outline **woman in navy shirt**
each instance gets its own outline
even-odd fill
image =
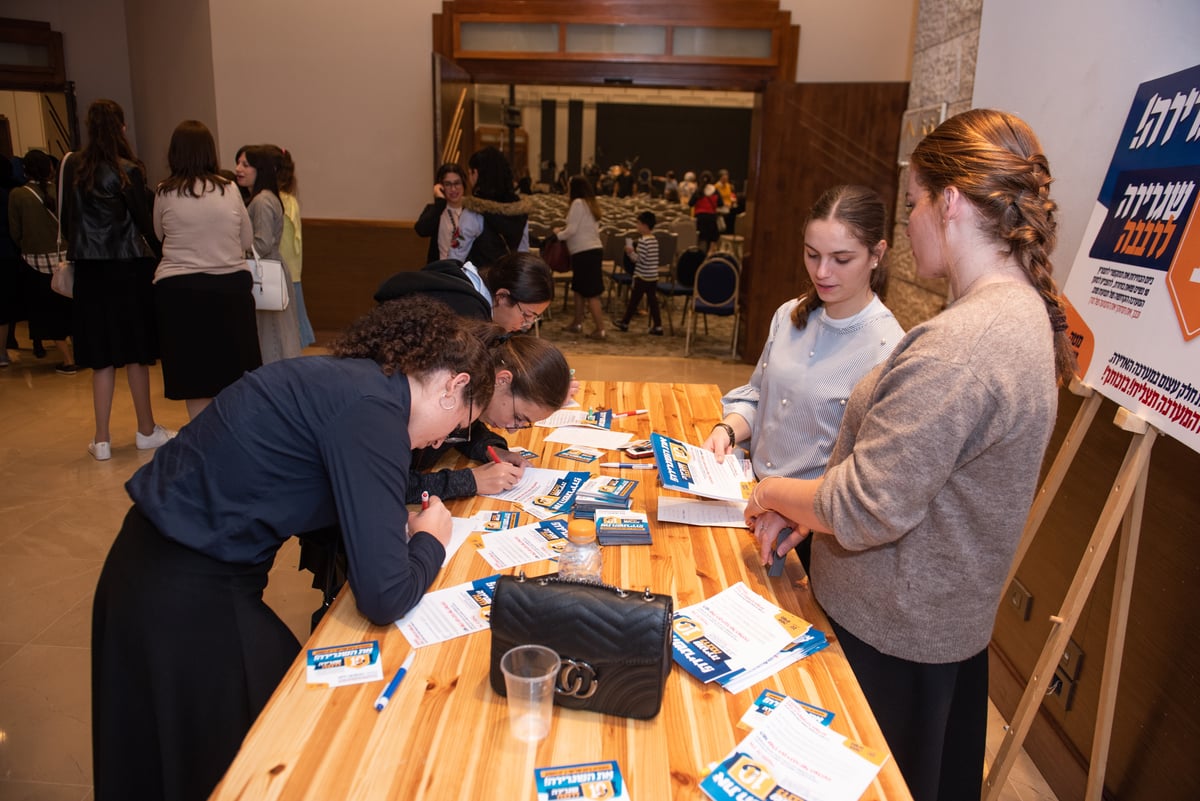
[[[206,799],[237,752],[243,737],[299,651],[299,642],[261,598],[277,550],[293,534],[337,523],[344,533],[350,582],[359,610],[375,624],[386,625],[406,614],[428,589],[443,562],[452,527],[448,510],[434,497],[427,509],[410,517],[404,504],[412,449],[437,445],[454,430],[467,426],[489,402],[496,379],[487,349],[448,308],[423,297],[382,304],[352,326],[333,347],[333,356],[282,360],[253,371],[227,388],[125,485],[134,503],[108,556],[96,590],[93,617],[93,739],[96,799]]]

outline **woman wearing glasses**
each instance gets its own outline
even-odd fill
[[[417,295],[432,297],[445,303],[461,316],[493,322],[509,332],[525,331],[532,327],[549,306],[554,294],[554,281],[552,271],[541,258],[528,252],[513,252],[502,257],[492,266],[481,271],[474,264],[447,259],[428,264],[420,270],[397,273],[383,283],[373,297],[379,304],[396,298]]]
[[[467,179],[465,172],[457,163],[446,163],[437,170],[434,188],[435,201],[426,205],[414,226],[416,233],[431,240],[427,256],[427,264],[449,258],[465,263],[472,245],[483,229],[483,217],[476,212],[464,208],[463,203],[466,191]]]

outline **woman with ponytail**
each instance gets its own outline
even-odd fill
[[[766,563],[781,529],[813,530],[811,587],[825,610],[916,801],[979,798],[983,769],[987,707],[987,648],[1002,591],[1037,484],[1039,468],[1056,417],[1057,383],[1069,381],[1073,367],[1062,306],[1050,271],[1056,229],[1048,163],[1033,132],[1018,118],[994,110],[972,110],[946,120],[917,146],[911,158],[906,195],[908,232],[920,279],[947,278],[954,299],[944,311],[909,331],[888,358],[861,380],[850,397],[825,475],[817,479],[768,478],[758,483],[745,513]],[[792,547],[802,535],[793,533],[782,545]]]

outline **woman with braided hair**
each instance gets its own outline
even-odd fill
[[[1074,370],[1061,303],[1051,273],[1050,253],[1056,240],[1055,204],[1049,197],[1050,171],[1036,137],[1024,122],[1002,111],[972,110],[948,119],[918,145],[911,158],[906,195],[909,234],[920,278],[947,278],[955,299],[944,311],[909,331],[888,358],[861,380],[850,397],[825,475],[812,481],[771,476],[758,484],[745,513],[766,563],[780,529],[813,530],[812,583],[916,801],[979,798],[983,771],[987,705],[987,650],[1004,581],[1034,494],[1040,465],[1056,415],[1057,383],[1067,381]],[[802,534],[796,533],[780,547],[792,547]]]

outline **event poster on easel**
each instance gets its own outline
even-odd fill
[[[1194,450],[1200,451],[1200,203],[1200,65],[1139,85],[1065,287],[1068,304],[1069,333],[1079,361],[1079,374],[1083,382]]]

